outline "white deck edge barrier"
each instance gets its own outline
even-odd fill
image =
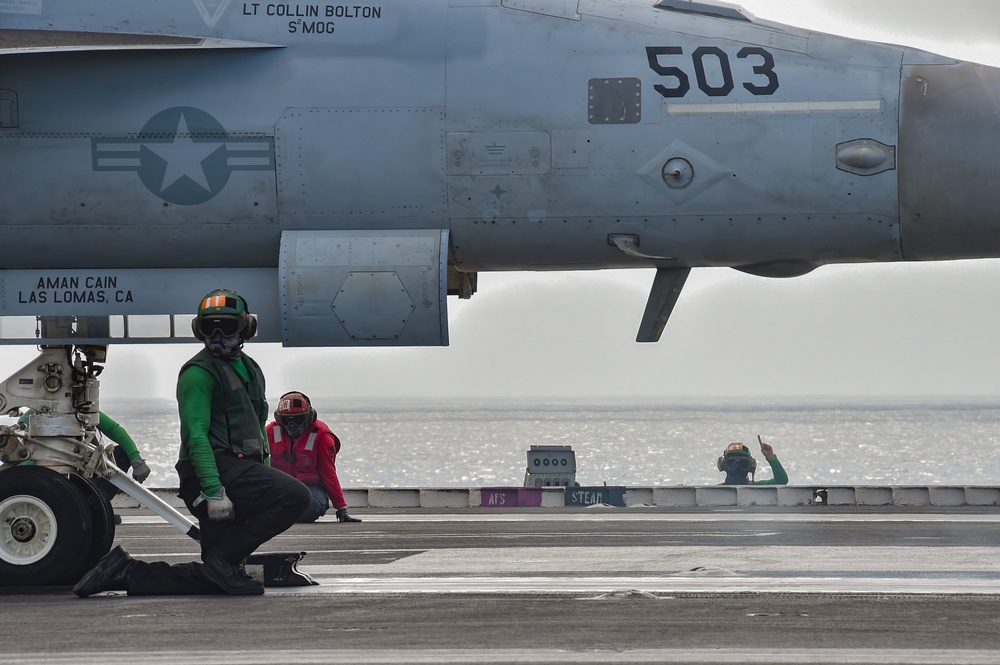
[[[818,505],[840,506],[955,507],[969,506],[976,507],[1000,506],[1000,487],[983,486],[713,486],[632,487],[624,488],[624,503],[626,507],[648,506],[682,508],[736,506],[787,507]],[[483,506],[484,493],[498,489],[426,488],[352,488],[343,490],[350,508],[480,508],[500,509],[519,506],[516,501],[505,506]],[[528,488],[540,493],[540,502],[532,505],[550,508],[566,506],[566,488],[562,487]],[[184,507],[176,488],[154,488],[150,489],[173,507]],[[126,508],[140,507],[136,500],[120,493],[112,502],[115,507]],[[820,502],[818,493],[825,493],[825,503]],[[511,492],[522,488],[509,487]]]

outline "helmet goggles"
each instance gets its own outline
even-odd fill
[[[286,414],[276,414],[276,421],[285,429],[290,432],[301,432],[305,430],[308,424],[309,418],[309,413],[292,415]]]
[[[217,333],[224,337],[233,337],[238,335],[247,327],[247,321],[246,317],[235,315],[209,315],[198,317],[197,322],[198,329],[206,339],[215,337]]]
[[[722,465],[724,471],[728,472],[745,473],[749,473],[755,470],[756,464],[752,458],[739,455],[730,455],[724,457]]]

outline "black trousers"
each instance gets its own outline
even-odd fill
[[[215,522],[208,519],[207,501],[193,507],[202,489],[193,468],[185,468],[183,462],[177,467],[181,476],[180,495],[191,512],[200,522],[202,560],[215,551],[231,564],[238,564],[261,545],[289,528],[311,504],[311,492],[306,486],[291,476],[268,466],[228,454],[217,454],[216,461],[222,482],[235,509],[235,519],[228,522]],[[145,562],[137,560],[133,563],[128,586],[129,595],[171,595],[217,593],[222,591],[201,575],[201,563],[168,564],[164,562]]]

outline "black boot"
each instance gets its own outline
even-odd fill
[[[345,506],[345,508],[336,509],[336,517],[339,522],[360,522],[363,521],[359,518],[352,517],[348,514]]]
[[[262,595],[265,587],[260,582],[245,575],[239,566],[228,563],[216,552],[212,552],[203,559],[202,573],[207,579],[218,586],[229,595]]]
[[[99,560],[95,567],[83,576],[73,589],[74,593],[82,598],[102,591],[117,590],[127,590],[128,582],[133,560],[121,546],[116,546]]]

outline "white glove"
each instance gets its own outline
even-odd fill
[[[209,520],[218,522],[234,520],[235,512],[234,505],[226,494],[224,486],[215,496],[208,496],[202,492],[193,505],[196,506],[206,500]]]
[[[137,482],[142,483],[149,477],[151,471],[146,462],[141,458],[137,458],[131,462],[132,472],[133,477]]]

